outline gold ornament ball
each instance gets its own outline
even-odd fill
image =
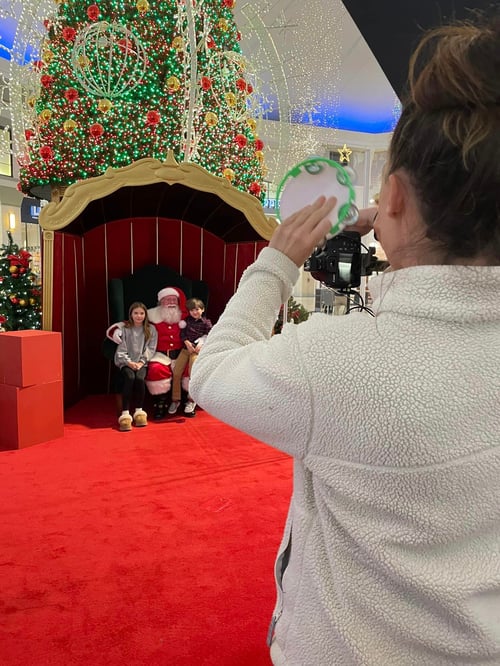
[[[225,168],[223,171],[223,176],[228,180],[231,182],[234,180],[235,176],[235,174],[233,170],[229,168]]]
[[[80,67],[83,69],[87,68],[90,64],[90,60],[87,56],[83,55],[80,55],[77,60]]]
[[[77,124],[74,120],[70,119],[66,119],[63,124],[63,128],[65,132],[71,132],[75,130],[77,126]]]
[[[27,104],[32,108],[35,106],[36,100],[37,98],[34,96],[30,96],[27,100]]]
[[[107,113],[113,106],[112,102],[108,99],[107,98],[103,98],[98,101],[98,109],[103,113]]]
[[[14,265],[11,265],[9,268],[9,272],[13,274],[17,272],[18,271],[18,267]]]
[[[253,132],[255,132],[257,124],[254,118],[248,118],[247,120],[247,124],[252,131]]]
[[[235,94],[231,92],[229,92],[225,94],[225,98],[226,102],[229,107],[234,107],[236,104],[237,100]]]
[[[47,49],[48,50],[44,50],[42,54],[42,60],[47,64],[49,64],[52,60],[54,56],[53,52]]]
[[[226,31],[228,30],[228,23],[226,19],[224,18],[220,18],[218,22],[218,25],[221,30],[225,32]]]
[[[148,11],[150,7],[148,0],[137,0],[139,1],[135,4],[137,8],[140,13],[144,13]]]
[[[19,305],[22,307],[26,306],[26,301],[24,299],[20,299],[19,301]]]
[[[47,122],[51,119],[52,115],[52,111],[49,109],[43,109],[39,115],[39,119],[43,122]]]
[[[170,76],[167,80],[167,85],[169,89],[170,90],[174,91],[174,92],[179,90],[181,85],[179,79],[175,76]]]
[[[207,112],[205,116],[205,121],[207,125],[207,126],[212,127],[216,126],[218,122],[218,118],[216,114],[212,112]]]
[[[264,153],[261,151],[255,151],[255,156],[261,163],[264,159]]]
[[[180,51],[184,50],[184,42],[182,37],[180,36],[176,36],[172,41],[171,45],[176,51]]]
[[[31,306],[35,305],[36,301],[34,298],[30,298],[29,301],[30,305],[33,305]]]

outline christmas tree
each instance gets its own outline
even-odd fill
[[[12,234],[8,232],[9,245],[3,244],[0,253],[0,330],[16,330],[41,329],[41,286],[36,284],[37,276],[30,270],[31,254],[24,249],[20,250],[18,246],[13,241]]]
[[[309,316],[309,313],[303,305],[299,303],[291,296],[288,301],[287,316],[287,321],[296,324],[307,320]],[[281,333],[283,325],[283,316],[284,308],[282,304],[279,312],[277,321],[275,323],[273,330],[273,334]]]
[[[25,128],[26,151],[20,157],[20,189],[28,194],[34,186],[68,185],[76,181],[103,174],[108,167],[122,167],[146,156],[164,160],[171,149],[178,162],[194,161],[215,175],[226,177],[236,187],[262,199],[263,157],[263,143],[258,137],[255,120],[250,113],[254,86],[247,63],[239,47],[240,36],[232,12],[235,0],[101,0],[95,4],[72,0],[56,0],[56,14],[45,20],[46,35],[38,58],[31,65],[37,72],[40,88],[26,99]]]

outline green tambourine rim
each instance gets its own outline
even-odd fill
[[[349,192],[349,201],[340,208],[337,221],[331,228],[331,233],[336,233],[348,214],[349,210],[355,199],[355,192],[347,172],[340,164],[327,158],[319,157],[309,158],[297,164],[291,169],[287,173],[282,180],[278,188],[276,197],[278,202],[278,219],[282,221],[280,210],[281,195],[287,181],[291,178],[297,177],[300,173],[303,166],[308,172],[308,168],[319,163],[324,163],[332,167],[341,172],[345,179]]]

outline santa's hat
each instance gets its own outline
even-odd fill
[[[182,319],[185,319],[188,315],[186,307],[186,297],[184,293],[181,289],[172,287],[167,287],[160,290],[157,295],[158,301],[159,303],[165,296],[173,296],[177,297],[180,310],[182,314]]]

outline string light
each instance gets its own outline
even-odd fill
[[[346,10],[341,0],[332,0],[326,12],[323,0],[311,0],[307,3],[296,3],[293,24],[286,18],[279,4],[263,0],[254,0],[237,7],[236,15],[243,34],[241,45],[243,52],[252,54],[252,62],[257,74],[266,82],[260,114],[263,121],[259,124],[261,135],[269,149],[266,153],[266,162],[268,169],[267,180],[277,184],[292,165],[313,154],[319,155],[326,154],[329,146],[336,143],[337,129],[331,129],[339,109],[338,85],[342,79],[342,40],[339,36],[346,20]],[[320,93],[312,84],[316,74],[315,65],[325,71],[330,85]],[[318,128],[331,128],[320,133]]]
[[[396,95],[394,99],[393,110],[393,117],[392,130],[394,130],[398,122],[401,115],[402,109],[402,105],[400,100]]]

